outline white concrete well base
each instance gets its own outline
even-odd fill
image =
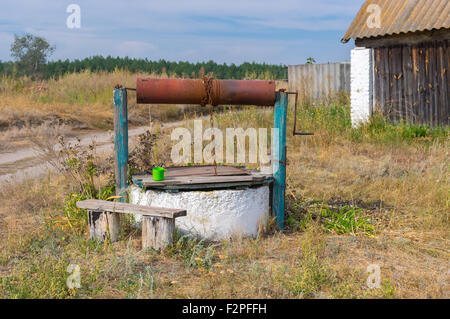
[[[269,213],[269,203],[270,193],[268,186],[263,186],[256,188],[249,188],[241,190],[189,191],[181,191],[177,193],[171,193],[154,189],[145,191],[134,185],[130,187],[130,203],[148,206],[183,209],[187,209],[187,216],[177,218],[175,227],[183,233],[211,240],[219,240],[237,236],[240,237],[252,237],[256,236],[261,228],[266,226]],[[141,222],[141,216],[137,216],[136,221]]]

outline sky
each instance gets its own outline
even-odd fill
[[[96,55],[126,56],[154,60],[184,61],[195,62],[212,60],[221,63],[235,63],[252,62],[293,65],[305,63],[308,57],[312,57],[319,63],[349,61],[353,41],[343,45],[340,41],[365,0],[173,0],[130,0],[126,1],[110,0],[2,0],[0,14],[0,61],[11,60],[10,47],[15,35],[29,33],[43,37],[57,48],[50,60],[67,59],[79,59]],[[72,12],[66,12],[70,3],[80,6],[80,28],[67,28],[67,20]]]

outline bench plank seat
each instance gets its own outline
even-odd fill
[[[77,208],[86,209],[88,213],[89,227],[89,236],[91,239],[104,240],[109,239],[112,241],[118,241],[120,224],[120,214],[136,214],[143,215],[142,224],[142,247],[145,248],[151,247],[157,250],[165,247],[173,242],[175,230],[175,218],[188,215],[186,210],[143,206],[139,205],[115,202],[111,202],[100,200],[91,199],[77,202]]]
[[[175,218],[185,216],[187,214],[186,210],[178,209],[165,208],[144,206],[133,204],[114,202],[105,201],[101,200],[90,199],[82,201],[76,203],[78,208],[87,209],[88,211],[97,212],[123,213],[130,214],[137,214],[141,215],[158,217],[171,218]]]

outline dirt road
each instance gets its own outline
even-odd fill
[[[11,152],[0,153],[0,183],[10,183],[23,181],[25,179],[39,176],[45,174],[51,167],[50,163],[44,160],[40,151],[32,147],[27,147]],[[78,143],[82,146],[87,146],[95,141],[97,146],[96,150],[98,154],[103,154],[112,153],[114,146],[113,137],[114,133],[111,131],[109,132],[98,132],[83,134],[78,136],[82,142]],[[144,126],[135,128],[129,130],[129,140],[132,144],[133,138],[143,133],[151,127]],[[162,124],[162,128],[166,128],[175,127],[183,125],[183,121]],[[67,140],[66,142],[72,144],[76,142],[76,137]],[[58,146],[55,146],[55,150],[58,150]]]

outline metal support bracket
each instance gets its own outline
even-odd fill
[[[295,95],[295,100],[294,117],[294,121],[293,136],[310,136],[314,135],[314,133],[298,132],[296,127],[297,125],[297,116],[298,98],[298,91],[294,91],[296,92],[285,92],[286,94]]]

